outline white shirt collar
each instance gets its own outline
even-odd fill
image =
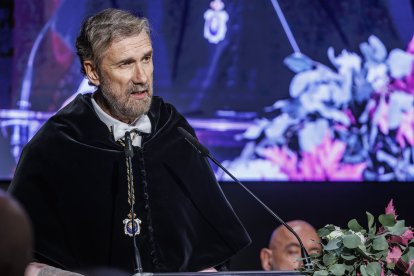
[[[120,121],[112,117],[105,112],[97,103],[92,96],[92,104],[95,111],[102,122],[106,124],[113,134],[116,141],[123,137],[126,131],[130,131],[135,129],[141,132],[147,133],[151,133],[151,123],[148,116],[145,114],[138,118],[135,122],[130,125]],[[141,146],[142,139],[141,135],[134,135],[130,138],[132,138],[132,144],[135,146]]]

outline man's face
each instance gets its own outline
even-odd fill
[[[300,246],[298,242],[294,236],[285,228],[281,228],[272,242],[270,250],[271,250],[271,266],[273,270],[293,270],[297,269],[301,266],[302,262],[297,260],[302,258],[301,253]],[[320,244],[318,243],[320,239],[314,229],[300,225],[296,225],[292,227],[297,233],[301,239],[308,253],[311,254],[320,252]]]
[[[94,84],[100,86],[103,98],[103,109],[113,117],[126,123],[130,123],[143,114],[148,112],[150,106],[153,93],[153,66],[152,55],[153,51],[150,39],[146,32],[143,31],[138,35],[113,41],[104,54],[99,68],[96,72],[97,80]]]

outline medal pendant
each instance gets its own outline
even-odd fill
[[[132,237],[135,235],[141,234],[140,233],[140,228],[141,220],[137,219],[135,214],[134,212],[134,218],[133,220],[131,214],[128,214],[128,218],[127,218],[123,220],[124,228],[124,233],[129,236]],[[134,221],[134,223],[131,222]]]

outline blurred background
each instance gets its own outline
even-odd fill
[[[414,190],[414,74],[412,69],[414,44],[411,40],[414,33],[413,0],[351,0],[345,1],[307,0],[221,0],[130,1],[68,0],[3,0],[0,4],[0,177],[2,187],[6,188],[11,179],[22,149],[44,122],[78,93],[94,92],[81,75],[74,44],[82,19],[107,7],[121,8],[148,18],[151,24],[154,53],[154,93],[174,104],[195,129],[201,142],[209,148],[214,156],[242,180],[284,219],[305,219],[318,228],[328,223],[345,225],[349,219],[358,218],[363,225],[366,210],[378,216],[392,197],[399,214],[413,225],[411,196]],[[253,244],[231,261],[234,270],[252,270],[260,268],[258,255],[260,248],[266,246],[271,232],[278,224],[245,193],[213,166],[225,192],[253,238]]]

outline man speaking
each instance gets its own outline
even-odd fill
[[[24,149],[11,185],[10,191],[25,207],[33,223],[35,238],[35,257],[37,262],[67,270],[75,270],[94,267],[111,267],[131,272],[135,271],[136,248],[144,272],[200,271],[220,266],[234,254],[249,244],[250,239],[222,192],[207,161],[196,152],[177,131],[177,127],[182,127],[194,135],[194,130],[172,105],[153,95],[153,52],[148,22],[127,12],[114,9],[107,9],[87,19],[84,23],[76,42],[77,52],[82,65],[82,71],[97,90],[94,94],[81,95],[45,123]],[[132,155],[127,155],[124,150],[131,139]]]

